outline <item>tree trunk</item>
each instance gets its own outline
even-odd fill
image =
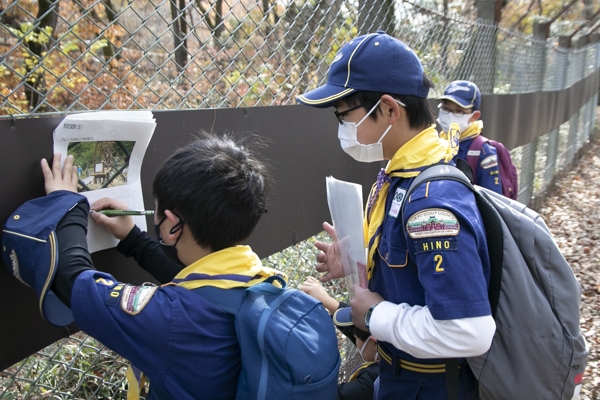
[[[394,31],[394,4],[393,0],[364,0],[360,2],[359,11],[359,17],[358,21],[362,21],[358,29],[360,35],[375,32],[382,29],[392,36]]]
[[[42,107],[37,110],[36,109],[40,100],[40,94],[43,94],[45,85],[44,70],[39,67],[42,63],[42,53],[53,44],[59,9],[60,0],[38,0],[38,12],[36,18],[34,31],[38,34],[38,38],[45,36],[48,41],[47,44],[40,40],[24,41],[24,45],[30,50],[32,59],[35,61],[32,66],[27,66],[27,76],[26,83],[24,87],[26,97],[28,101],[30,111],[44,111]],[[52,28],[52,35],[48,37],[43,29],[48,27]]]
[[[170,0],[170,6],[172,19],[171,28],[173,33],[173,37],[175,60],[178,75],[182,72],[188,60],[188,55],[185,38],[181,28],[185,23],[185,14],[177,3],[177,0]],[[186,0],[180,0],[180,4],[185,1]]]

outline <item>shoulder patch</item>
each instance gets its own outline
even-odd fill
[[[124,290],[120,302],[122,310],[131,315],[135,315],[142,311],[159,287],[150,283],[145,283],[141,286],[135,286],[127,285]]]
[[[457,236],[460,230],[460,226],[457,217],[450,211],[442,209],[433,208],[431,209],[426,209],[413,214],[408,220],[406,224],[406,229],[410,237],[414,239],[418,239],[431,237],[448,236]]]
[[[480,166],[484,169],[489,169],[498,166],[498,162],[497,155],[490,155],[482,160],[480,164]]]

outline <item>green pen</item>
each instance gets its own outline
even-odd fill
[[[154,210],[123,210],[109,209],[104,210],[91,210],[90,213],[94,213],[95,212],[103,214],[109,217],[124,216],[128,215],[132,216],[145,215],[154,215]]]

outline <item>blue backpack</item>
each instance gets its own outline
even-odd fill
[[[265,400],[296,399],[335,399],[340,361],[336,332],[330,316],[319,301],[300,291],[286,287],[286,283],[281,277],[275,276],[249,288],[224,289],[208,286],[192,290],[225,311],[235,315],[235,327],[241,350],[242,368],[238,384],[236,399],[242,400],[251,399]],[[272,285],[273,280],[280,281],[282,288]]]

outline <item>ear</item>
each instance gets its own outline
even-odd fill
[[[406,113],[403,107],[397,103],[395,99],[391,96],[386,94],[381,97],[381,101],[382,109],[384,117],[389,118],[389,125],[393,125],[400,117],[401,113]]]
[[[475,110],[472,116],[469,120],[468,122],[471,123],[480,119],[481,113],[478,109],[476,112]]]
[[[166,238],[162,238],[164,239],[162,240],[167,239],[166,243],[170,242],[171,240],[174,241],[180,236],[183,230],[182,227],[181,227],[175,231],[176,232],[171,233],[174,227],[181,222],[180,218],[175,215],[174,213],[169,210],[165,210],[164,214],[169,222],[169,232]]]

